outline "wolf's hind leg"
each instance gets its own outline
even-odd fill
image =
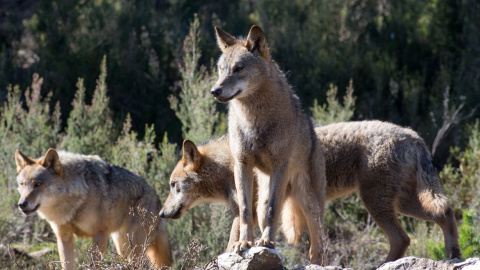
[[[230,233],[229,241],[227,245],[226,252],[232,252],[234,243],[238,242],[239,238],[240,228],[240,220],[239,216],[236,216],[233,221]]]
[[[432,221],[439,225],[442,229],[444,236],[445,250],[447,258],[457,258],[461,259],[461,253],[458,241],[458,232],[456,222],[453,211],[449,206],[443,215],[436,215],[429,212],[424,209],[418,198],[415,193],[403,193],[406,194],[413,194],[405,198],[399,198],[397,207],[402,214],[408,216],[424,220]]]
[[[304,187],[305,190],[294,190],[294,196],[295,205],[301,210],[299,214],[295,214],[295,218],[299,220],[299,222],[304,222],[307,227],[309,236],[310,244],[309,256],[311,263],[321,265],[323,265],[324,246],[323,245],[323,216],[324,206],[323,195],[325,191],[321,189],[321,185],[317,185],[317,183],[312,183],[314,184]],[[305,183],[310,183],[310,181],[305,181]],[[304,180],[303,178],[298,180]]]
[[[370,190],[360,187],[360,193],[361,197],[368,211],[376,223],[380,228],[388,237],[390,245],[390,250],[385,261],[387,262],[396,260],[403,257],[410,243],[410,239],[402,227],[397,217],[397,214],[394,208],[394,197],[383,196],[376,190],[370,189]]]
[[[286,199],[282,209],[281,219],[282,219],[281,225],[281,229],[286,239],[289,244],[298,245],[300,242],[303,231],[306,226],[306,220],[304,214],[302,210],[296,202],[295,198],[292,196],[288,196]]]

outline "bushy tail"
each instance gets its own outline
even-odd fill
[[[289,198],[284,202],[284,204],[281,217],[282,219],[281,229],[286,239],[289,244],[298,245],[301,239],[301,235],[304,230],[305,226],[306,226],[304,217],[301,209],[296,206],[293,199]]]
[[[423,143],[417,147],[421,149],[417,155],[417,193],[420,201],[425,210],[436,215],[444,215],[444,214],[448,207],[448,200],[441,186],[441,183],[437,172],[432,163],[430,154]]]

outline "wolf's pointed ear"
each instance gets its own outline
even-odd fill
[[[41,161],[39,162],[43,167],[48,168],[52,168],[57,175],[62,176],[63,176],[63,171],[62,166],[60,162],[58,154],[54,149],[50,148],[51,149],[48,149],[45,155]]]
[[[196,146],[193,142],[189,140],[185,140],[183,143],[183,156],[187,162],[187,164],[196,166],[197,165],[200,163],[200,154]]]
[[[234,45],[236,42],[236,38],[232,36],[216,26],[215,27],[216,36],[217,40],[217,43],[223,53],[223,51],[230,46]]]
[[[16,167],[17,173],[17,174],[26,166],[35,164],[35,161],[32,159],[28,157],[23,154],[17,149],[15,152],[15,160],[17,168]]]
[[[259,26],[253,25],[250,30],[248,35],[247,38],[245,46],[249,51],[253,53],[257,50],[259,50],[258,51],[262,57],[268,60],[270,57],[269,51],[266,39],[263,31]]]

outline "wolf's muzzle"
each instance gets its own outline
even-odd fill
[[[222,93],[222,89],[220,88],[214,88],[211,90],[211,94],[215,97],[219,97]]]
[[[177,209],[172,211],[166,212],[165,212],[163,208],[159,213],[159,216],[162,218],[178,219],[179,218],[182,216],[182,212],[183,204],[181,204]]]
[[[28,215],[32,214],[38,210],[40,206],[40,204],[36,205],[33,209],[28,209],[28,202],[26,201],[22,201],[18,203],[18,206],[24,214]]]
[[[28,202],[26,201],[20,201],[17,206],[21,209],[23,210],[24,209],[27,207],[28,207]]]

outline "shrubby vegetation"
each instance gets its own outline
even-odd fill
[[[0,110],[0,165],[0,269],[29,269],[48,268],[58,258],[54,235],[48,225],[37,217],[23,217],[16,208],[17,195],[15,179],[14,150],[19,149],[31,156],[41,156],[51,147],[89,154],[99,154],[109,162],[128,168],[144,177],[154,187],[163,201],[167,195],[169,174],[179,158],[182,139],[190,139],[197,143],[226,132],[225,106],[218,105],[208,93],[217,76],[213,61],[219,56],[211,25],[219,25],[232,34],[246,34],[251,23],[264,27],[274,58],[287,73],[292,84],[318,125],[357,119],[382,119],[409,126],[420,132],[430,146],[439,127],[436,123],[445,110],[442,101],[447,98],[455,107],[460,99],[465,105],[464,111],[472,111],[480,99],[479,57],[480,5],[475,1],[278,1],[204,1],[200,4],[187,1],[121,2],[111,0],[91,1],[39,1],[9,2],[0,8],[0,52],[0,92],[4,102]],[[465,256],[479,256],[479,209],[480,124],[474,120],[478,113],[474,111],[446,133],[435,155],[436,165],[446,164],[440,174],[460,226],[460,240]],[[361,268],[377,267],[388,252],[388,241],[365,210],[358,196],[353,195],[330,202],[325,216],[330,264]],[[170,222],[168,227],[176,268],[186,269],[192,265],[205,263],[223,251],[227,243],[232,218],[225,206],[213,204],[195,208],[179,220]],[[401,221],[413,241],[406,255],[443,258],[443,235],[434,224],[403,217]],[[277,246],[289,268],[307,263],[308,241],[297,248],[288,247],[279,233]],[[77,240],[75,246],[79,264],[89,261],[88,241]],[[105,267],[117,263],[126,263],[112,253],[105,258]],[[43,249],[52,250],[40,259],[32,259],[28,253]]]

